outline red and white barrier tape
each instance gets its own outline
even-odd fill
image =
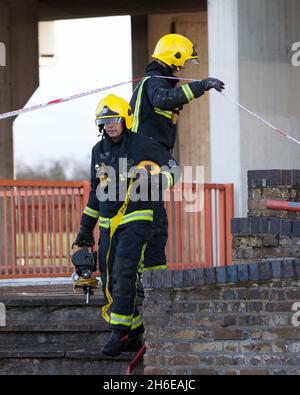
[[[237,105],[240,108],[245,111],[249,114],[254,117],[258,120],[262,122],[267,126],[276,131],[285,137],[296,143],[300,145],[300,141],[293,137],[289,135],[285,132],[279,128],[273,125],[269,122],[267,121],[257,114],[248,109],[247,108],[236,101],[228,97],[222,92],[219,93],[224,96],[227,99],[231,101]],[[167,77],[161,76],[157,76],[155,77],[170,79],[175,79],[189,81],[202,81],[200,80],[187,78]]]
[[[300,145],[300,141],[293,137],[289,135],[285,132],[277,127],[273,125],[269,122],[265,120],[257,114],[251,111],[239,103],[234,100],[229,98],[223,93],[221,93],[224,97],[233,102],[243,110],[245,111],[254,117],[258,120],[262,122],[267,126],[276,131],[285,137],[296,143]]]
[[[25,107],[21,109],[13,111],[0,114],[0,120],[12,117],[28,112],[44,108],[53,105],[58,104],[69,101],[89,95],[97,93],[131,83],[141,80],[144,77],[140,77],[132,80],[115,84],[105,87],[77,94],[63,98],[50,101],[49,102],[36,105],[29,107]],[[300,141],[293,137],[288,134],[281,129],[273,125],[267,121],[257,114],[248,109],[236,101],[229,98],[223,93],[220,93],[226,98],[236,104],[240,108],[258,120],[262,122],[267,126],[276,131],[285,137],[296,143],[300,145]],[[200,81],[202,80],[187,78],[179,77],[153,76],[157,78],[172,79],[187,81]]]
[[[130,81],[118,83],[105,87],[77,94],[63,98],[58,99],[50,101],[49,102],[36,105],[29,107],[25,107],[21,109],[13,111],[0,114],[0,120],[12,117],[28,112],[44,108],[53,105],[58,104],[69,101],[86,96],[97,93],[124,85],[138,81],[142,79],[142,77],[140,78],[136,78]]]

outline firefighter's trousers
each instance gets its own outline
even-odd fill
[[[165,251],[168,238],[168,219],[166,211],[164,206],[164,202],[160,201],[156,202],[153,202],[154,215],[154,219],[149,237],[149,241],[145,253],[144,262],[144,266],[143,270],[166,269],[166,256]]]
[[[150,231],[152,226],[152,222],[134,221],[118,228],[112,238],[110,251],[107,268],[106,262],[110,239],[109,229],[100,228],[99,252],[100,268],[101,277],[104,296],[108,299],[107,291],[111,295],[112,301],[109,311],[109,323],[111,329],[118,329],[128,333],[134,336],[144,331],[143,322],[136,305],[136,289],[138,278],[139,267],[143,265],[143,257]]]

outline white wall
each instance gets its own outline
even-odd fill
[[[224,79],[227,85],[226,96],[237,101],[300,140],[300,68],[293,67],[291,61],[293,53],[291,49],[294,42],[300,41],[300,0],[208,0],[210,75]],[[293,168],[300,169],[300,147],[259,122],[254,118],[242,111],[229,100],[212,93],[211,98],[212,177],[212,182],[234,182],[236,199],[235,210],[236,216],[245,216],[247,212],[247,171],[256,169]]]
[[[300,0],[239,0],[238,28],[239,32],[239,77],[240,99],[243,104],[292,136],[300,140],[300,68],[292,67],[292,44],[300,40]],[[243,199],[243,212],[246,213],[246,183],[248,170],[269,169],[300,169],[300,146],[287,139],[243,112],[240,117],[241,167]]]

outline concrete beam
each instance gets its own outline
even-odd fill
[[[107,2],[96,0],[88,0],[84,1],[78,0],[39,0],[39,19],[43,21],[48,20],[65,19],[89,17],[109,16],[116,15],[142,15],[160,13],[184,12],[204,10],[207,8],[207,0],[162,0],[146,0],[140,1],[136,0],[132,1],[126,0],[115,0],[112,2]]]

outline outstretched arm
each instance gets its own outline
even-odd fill
[[[214,78],[208,78],[201,81],[194,81],[175,88],[170,88],[167,80],[163,78],[151,77],[146,83],[148,97],[152,105],[157,108],[164,110],[171,110],[180,107],[201,96],[207,91],[213,88],[221,92],[225,86],[223,82]]]

